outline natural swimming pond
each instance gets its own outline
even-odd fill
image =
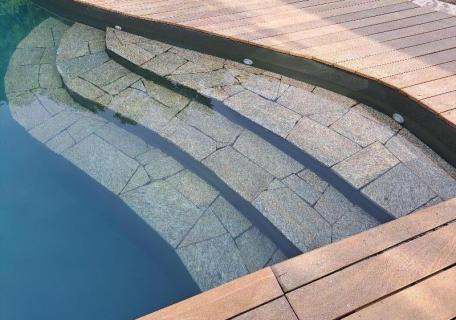
[[[116,319],[134,318],[297,254],[338,240],[452,195],[454,183],[444,171],[433,170],[446,179],[423,182],[418,176],[426,172],[399,152],[412,147],[399,133],[402,128],[345,96],[331,99],[331,94],[315,87],[260,70],[253,71],[242,65],[112,30],[106,31],[49,17],[33,6],[26,6],[4,18],[9,29],[19,25],[13,21],[33,17],[30,26],[21,28],[16,40],[5,38],[6,54],[2,61],[6,95],[9,104],[1,107],[2,179],[2,237],[6,264],[0,267],[0,280],[7,296],[0,310],[10,318],[20,319],[30,315],[45,319],[61,316],[89,319],[101,316]],[[135,74],[107,55],[105,44],[120,43],[126,57],[142,59],[156,73],[172,74],[170,79],[182,84],[216,86],[221,82],[227,95],[224,103],[202,98],[194,92]],[[397,190],[406,190],[405,201],[398,201]],[[356,125],[370,134],[363,135],[352,130]],[[419,154],[414,148],[407,156]]]

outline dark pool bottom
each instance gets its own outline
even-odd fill
[[[7,105],[1,101],[0,106],[0,320],[19,320],[28,319],[45,320],[62,319],[73,320],[110,319],[133,319],[201,292],[173,248],[156,233],[116,196],[61,156],[57,155],[26,132],[11,116]],[[0,101],[4,100],[3,79],[7,63],[19,40],[48,15],[31,6],[14,9],[12,14],[0,13],[0,27],[5,32],[0,38]]]
[[[0,319],[10,320],[21,319],[132,319],[199,293],[198,287],[173,249],[116,196],[66,160],[55,154],[35,140],[12,119],[6,106],[2,105],[0,109],[0,178]]]

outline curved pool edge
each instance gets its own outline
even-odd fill
[[[291,53],[261,46],[248,42],[209,33],[184,26],[171,24],[166,22],[149,20],[75,0],[33,0],[38,4],[60,15],[67,16],[92,26],[104,29],[108,26],[120,25],[126,31],[182,47],[240,62],[247,56],[255,62],[255,66],[319,86],[355,99],[376,109],[390,116],[397,112],[405,118],[404,126],[451,164],[456,167],[456,139],[450,139],[456,136],[456,126],[450,119],[446,119],[433,111],[423,103],[407,95],[399,89],[380,80],[369,78],[362,74],[343,69],[339,66],[318,60],[314,57],[296,56]]]

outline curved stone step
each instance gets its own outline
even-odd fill
[[[236,125],[210,108],[194,101],[179,104],[183,96],[136,75],[107,58],[102,51],[90,51],[95,33],[100,37],[101,31],[77,24],[64,35],[59,51],[57,62],[67,87],[79,100],[100,105],[135,121],[145,127],[160,134],[209,168],[230,187],[253,205],[289,239],[304,252],[377,223],[332,187],[328,187],[309,170],[293,166],[293,159],[270,143],[246,130],[234,135],[236,140],[222,139],[221,129],[235,129]],[[351,107],[352,102],[339,103],[331,93],[317,88],[309,92],[309,86],[301,83],[285,83],[288,79],[258,70],[251,78],[242,64],[231,67],[231,62],[224,62],[223,69],[186,75],[201,84],[206,79],[217,81],[225,78],[227,69],[231,73],[230,82],[230,88],[243,89],[223,101],[231,108],[263,125],[279,136],[286,136],[288,141],[314,155],[350,181],[366,195],[396,216],[407,214],[432,201],[453,196],[456,191],[455,180],[404,137],[404,131],[397,135],[398,128],[362,104]],[[173,48],[163,48],[158,65],[167,68],[164,62],[179,59],[175,52],[180,52],[192,62],[194,52]],[[265,99],[253,91],[264,87],[262,81],[278,82],[277,88],[281,88],[275,101]],[[326,113],[330,117],[340,111],[338,121],[324,123]],[[250,78],[250,88],[245,89],[240,79]],[[309,109],[321,111],[303,115],[298,112]],[[274,170],[286,168],[284,176]],[[324,100],[317,92],[327,96]],[[411,152],[405,154],[404,147]],[[433,177],[426,180],[425,175]]]
[[[66,159],[118,196],[164,239],[174,248],[196,282],[203,291],[248,273],[278,262],[286,258],[276,244],[248,220],[216,189],[173,158],[127,130],[128,126],[122,125],[118,118],[111,118],[90,111],[73,100],[65,89],[55,65],[55,54],[60,37],[69,27],[56,19],[51,18],[38,25],[19,45],[11,59],[5,79],[7,96],[13,117],[35,138],[53,151]],[[95,45],[97,39],[94,35],[90,37]]]
[[[330,91],[263,70],[228,60],[173,46],[122,31],[108,28],[106,35],[107,52],[116,61],[148,78],[154,79],[158,77],[185,87],[211,99],[219,100],[228,107],[286,139],[334,170],[346,180],[395,216],[410,213],[411,204],[414,200],[402,207],[398,196],[394,201],[390,194],[401,194],[403,188],[411,190],[403,197],[412,198],[428,188],[441,198],[446,199],[456,196],[455,181],[456,174],[453,167],[447,163],[405,129],[402,128],[388,117],[372,109],[353,100]],[[412,184],[422,184],[419,188],[412,190]],[[388,176],[377,181],[382,174]],[[420,178],[412,183],[413,176]]]

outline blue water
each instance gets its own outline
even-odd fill
[[[11,118],[7,105],[4,101],[0,105],[0,320],[39,319],[133,319],[200,292],[198,288],[172,248],[163,240],[117,197],[80,170],[36,141]],[[34,6],[27,5],[0,13],[0,79],[3,79],[8,60],[18,42],[37,24],[47,16]],[[0,81],[0,101],[5,100],[3,81]],[[2,0],[7,4],[13,0]]]

